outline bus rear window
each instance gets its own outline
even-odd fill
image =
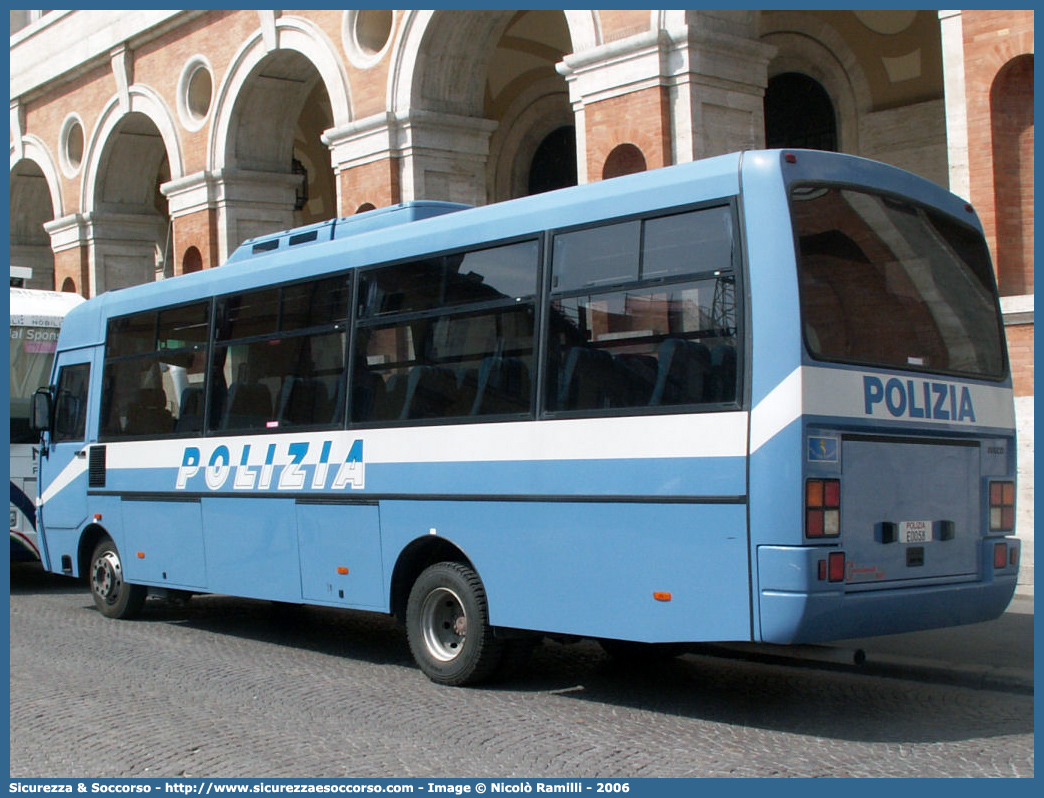
[[[791,190],[791,206],[797,244],[803,327],[808,350],[816,358],[848,363],[997,379],[1005,375],[1004,345],[992,269],[985,241],[978,232],[926,207],[889,197],[837,187],[803,185]]]

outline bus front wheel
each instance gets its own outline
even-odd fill
[[[92,556],[89,574],[90,589],[96,608],[106,617],[120,619],[128,619],[138,614],[144,604],[148,591],[144,586],[130,584],[124,581],[122,564],[118,550],[111,539],[104,539],[97,545]]]
[[[467,565],[455,562],[442,562],[431,566],[422,572],[412,587],[407,604],[406,627],[411,652],[420,669],[435,683],[454,686],[474,684],[490,677],[500,663],[503,652],[501,643],[495,638],[489,622],[486,594],[479,575]]]

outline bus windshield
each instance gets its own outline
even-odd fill
[[[29,430],[28,415],[30,397],[39,388],[48,384],[58,336],[58,327],[12,326],[10,340],[10,379],[11,443],[36,443],[36,436]]]
[[[803,324],[807,347],[814,358],[839,362],[1000,380],[1006,374],[1005,349],[989,256],[982,235],[943,214],[905,200],[841,187],[804,184],[792,189],[790,202],[797,244]]]

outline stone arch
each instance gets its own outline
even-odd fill
[[[215,95],[212,114],[213,123],[208,144],[207,168],[213,171],[225,168],[228,155],[227,145],[236,112],[236,106],[245,86],[263,60],[278,50],[295,51],[310,63],[325,86],[331,107],[334,125],[339,126],[349,123],[352,119],[351,97],[347,73],[333,41],[309,21],[289,16],[275,19],[274,40],[270,42],[261,29],[245,42],[236,53]]]
[[[187,274],[203,270],[203,265],[202,256],[199,249],[195,246],[191,246],[186,249],[181,261],[181,274]]]
[[[408,12],[400,27],[392,58],[388,101],[394,123],[401,129],[403,198],[422,197],[480,204],[526,195],[532,160],[543,140],[555,129],[577,125],[565,78],[557,72],[557,64],[574,49],[573,29],[588,43],[599,39],[592,12],[569,13],[548,9],[526,10],[500,9],[479,11]]]
[[[338,214],[336,185],[327,143],[321,139],[325,131],[351,122],[352,111],[348,77],[333,41],[310,22],[294,16],[272,17],[263,13],[261,18],[269,23],[243,43],[236,53],[216,93],[207,156],[208,171],[223,185],[218,206],[218,257],[226,256],[243,240],[273,231],[332,218]]]
[[[62,182],[57,162],[44,142],[37,137],[32,135],[22,136],[20,152],[12,152],[9,170],[14,171],[17,164],[22,161],[31,161],[39,168],[44,177],[51,200],[53,214],[52,218],[58,218],[63,214],[64,202],[62,188]]]
[[[163,278],[173,274],[172,251],[173,233],[167,200],[159,190],[160,185],[184,177],[182,149],[174,114],[158,94],[147,86],[133,85],[124,95],[113,97],[104,108],[84,151],[80,202],[89,265],[82,290],[93,296],[108,290]]]
[[[990,87],[991,152],[993,165],[993,184],[995,212],[997,271],[1001,295],[1019,295],[1033,293],[1033,255],[1034,195],[1033,191],[1034,161],[1034,60],[1032,53],[1016,57],[1004,65],[996,75]]]
[[[422,56],[426,39],[440,26],[449,27],[453,40],[459,42],[465,51],[469,49],[470,40],[453,27],[450,15],[458,12],[410,10],[406,12],[393,47],[392,62],[388,84],[387,108],[394,114],[405,114],[412,108],[414,97],[424,93],[418,86],[418,80],[430,67]],[[602,35],[597,11],[589,10],[563,10],[574,53],[602,44]],[[512,12],[500,11],[485,18],[485,24],[495,30],[498,25],[503,25]],[[451,55],[453,49],[446,43],[441,46],[441,52]]]
[[[777,54],[768,65],[768,79],[790,72],[806,75],[822,85],[832,101],[837,118],[838,149],[843,152],[858,154],[860,150],[859,126],[861,117],[872,109],[872,100],[869,85],[855,55],[847,44],[831,27],[809,15],[798,12],[761,12],[761,41],[777,48]]]
[[[43,142],[31,135],[21,138],[20,152],[13,152],[10,165],[9,254],[11,265],[30,267],[34,271],[28,287],[53,289],[55,265],[51,241],[44,225],[62,214],[61,184],[56,164]]]
[[[115,97],[107,103],[86,146],[83,159],[83,173],[80,196],[80,212],[89,213],[95,210],[96,196],[106,150],[120,125],[132,114],[139,114],[150,121],[160,137],[169,163],[171,181],[184,177],[182,149],[174,116],[161,97],[148,87],[132,86],[129,90],[127,107],[123,107],[119,97]]]
[[[624,143],[614,147],[607,157],[602,169],[602,179],[609,179],[615,177],[642,172],[648,168],[645,156],[639,147],[630,143]]]

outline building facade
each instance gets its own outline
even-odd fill
[[[727,152],[766,145],[833,149],[889,162],[949,187],[975,204],[986,228],[1002,292],[1024,443],[1032,447],[1033,343],[1033,11],[860,11],[474,10],[132,11],[11,11],[10,263],[34,269],[32,284],[92,296],[107,290],[220,265],[243,239],[416,198],[482,204]],[[1023,479],[1032,492],[1032,470]]]

